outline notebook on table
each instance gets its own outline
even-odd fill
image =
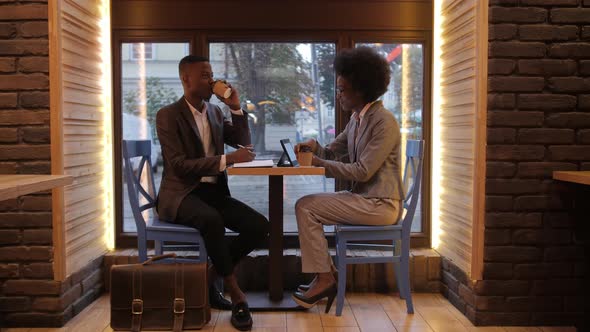
[[[271,167],[275,166],[273,160],[269,159],[270,160],[255,160],[248,162],[237,163],[233,164],[233,167],[238,168],[245,168],[266,167]]]

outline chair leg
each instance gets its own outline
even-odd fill
[[[401,275],[400,279],[404,279],[403,286],[404,292],[407,309],[407,314],[413,314],[414,312],[412,299],[411,292],[410,282],[409,269],[409,257],[403,257],[402,255],[402,260],[400,264],[401,270]]]
[[[399,295],[401,299],[405,299],[406,298],[406,294],[404,293],[405,289],[403,286],[403,279],[401,275],[401,266],[400,262],[394,262],[393,265],[394,273],[396,277],[396,279]]]
[[[218,275],[214,275],[212,281],[209,281],[209,284],[212,285],[217,289],[223,293],[224,293],[224,278]],[[212,265],[212,262],[208,259],[204,245],[200,247],[199,248],[199,262],[203,262],[202,260],[204,257],[204,262],[207,263],[208,267]],[[202,249],[203,251],[200,250]],[[209,268],[208,271],[209,273]]]
[[[144,262],[147,260],[147,244],[145,238],[145,236],[143,239],[139,238],[139,234],[138,236],[138,251],[139,263],[143,263]]]
[[[343,308],[346,290],[347,267],[346,264],[346,240],[339,239],[337,243],[337,254],[336,252],[337,259],[338,279],[336,305],[336,316],[341,316]]]
[[[333,259],[334,263],[335,266],[338,267],[339,257],[338,252],[337,250],[336,254]],[[339,242],[338,232],[335,232],[334,236],[334,240],[337,245]]]
[[[217,277],[213,282],[216,288],[217,289],[223,293],[224,291],[224,281],[222,277]]]
[[[199,252],[199,256],[198,261],[201,263],[207,263],[208,261],[208,256],[204,241],[202,238],[200,239],[199,240],[199,246],[198,250]]]
[[[163,253],[163,241],[158,240],[154,240],[155,254],[156,255],[162,255]]]

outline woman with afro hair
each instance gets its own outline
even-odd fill
[[[298,304],[311,309],[319,300],[328,297],[327,313],[336,294],[335,268],[332,263],[322,225],[346,224],[357,225],[390,225],[396,223],[401,216],[403,195],[400,166],[400,149],[401,139],[400,128],[392,113],[387,110],[378,98],[386,92],[390,81],[390,68],[385,58],[369,47],[361,47],[346,50],[335,56],[334,65],[337,79],[336,84],[336,97],[343,111],[351,111],[352,115],[344,130],[327,147],[322,147],[314,139],[298,144],[297,149],[304,145],[310,147],[314,154],[312,164],[325,168],[327,176],[352,182],[352,190],[329,193],[322,193],[307,195],[298,200],[295,207],[302,258],[302,269],[304,273],[312,273],[316,276],[310,285],[301,285],[293,297]]]

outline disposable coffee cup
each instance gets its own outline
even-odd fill
[[[310,147],[309,146],[301,145],[297,154],[297,158],[299,162],[300,166],[312,166],[312,162],[313,154]]]
[[[232,90],[224,81],[218,80],[213,83],[213,93],[218,97],[223,98],[225,99],[230,97],[232,93]]]

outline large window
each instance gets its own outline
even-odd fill
[[[280,139],[288,137],[293,143],[315,138],[323,145],[329,144],[343,127],[346,120],[344,114],[338,114],[335,96],[335,78],[332,64],[336,53],[336,43],[259,42],[214,42],[208,44],[209,56],[215,79],[225,79],[239,90],[242,107],[248,111],[252,139],[258,159],[279,159],[281,152]],[[152,162],[155,173],[155,187],[159,188],[162,167],[161,150],[155,130],[155,114],[160,108],[177,100],[183,93],[177,70],[178,61],[190,51],[189,43],[121,43],[121,126],[123,139],[148,139],[152,141]],[[371,43],[355,43],[355,45],[374,47],[386,57],[391,66],[392,77],[388,91],[381,98],[386,108],[394,114],[402,130],[402,161],[405,160],[404,150],[406,139],[423,139],[424,49],[422,43]],[[284,233],[297,233],[297,225],[294,213],[295,202],[304,195],[338,190],[335,180],[319,176],[285,176],[284,207]],[[228,180],[232,195],[268,217],[268,178],[263,176],[233,176]],[[126,189],[123,183],[122,194],[123,233],[135,233],[135,223],[128,203]],[[424,232],[421,198],[412,227],[412,233]],[[134,50],[145,50],[145,44],[158,49],[157,56],[148,61]],[[213,96],[211,102],[219,105],[229,118],[229,108]],[[226,152],[232,151],[232,147],[226,147]]]
[[[351,114],[343,111],[335,100],[335,80],[332,64],[334,56],[344,49],[364,45],[376,48],[390,61],[393,76],[389,90],[382,98],[385,105],[395,116],[402,129],[403,143],[410,139],[424,139],[426,143],[422,192],[412,229],[412,247],[430,246],[430,132],[432,37],[432,2],[420,0],[398,0],[344,1],[335,6],[331,0],[289,2],[279,1],[251,1],[246,4],[213,0],[181,1],[153,0],[149,1],[113,1],[113,49],[117,52],[114,58],[115,134],[116,141],[130,136],[128,129],[146,127],[145,136],[138,137],[138,130],[131,131],[135,138],[152,139],[158,152],[158,143],[148,105],[166,99],[167,91],[173,90],[178,98],[182,94],[177,72],[177,63],[186,53],[210,57],[215,78],[227,80],[240,91],[242,107],[248,111],[252,137],[258,158],[279,158],[281,137],[297,142],[313,137],[325,145],[345,129]],[[306,194],[347,189],[349,183],[317,176],[284,177],[284,214],[286,246],[297,247],[294,205],[298,198]],[[233,195],[268,216],[268,176],[251,177],[235,176],[228,180]],[[117,246],[135,247],[136,243],[131,215],[127,207],[124,188],[120,184],[116,190]],[[122,184],[121,153],[115,144],[116,181]],[[161,167],[158,160],[155,185],[159,186]],[[150,91],[150,85],[164,86],[142,96],[141,91]],[[136,112],[142,120],[124,120]],[[218,103],[226,113],[226,107],[213,97],[211,102]],[[128,106],[133,100],[138,107],[131,111]],[[224,19],[214,13],[230,13]],[[142,125],[128,125],[134,121]]]
[[[258,159],[279,159],[281,152],[280,139],[288,137],[293,143],[315,138],[323,145],[329,144],[338,133],[337,114],[343,122],[343,114],[338,115],[335,97],[335,78],[332,64],[336,51],[336,43],[256,42],[209,42],[209,56],[215,79],[225,79],[239,90],[242,107],[248,111],[252,139]],[[159,188],[162,167],[161,150],[155,129],[155,114],[160,108],[177,100],[183,93],[177,70],[178,61],[189,52],[189,43],[121,43],[121,126],[123,139],[148,139],[152,141],[152,162],[155,173],[155,187]],[[386,108],[392,112],[400,125],[402,133],[402,162],[404,159],[405,141],[409,139],[423,139],[423,128],[424,52],[422,43],[355,43],[356,46],[367,46],[375,48],[386,57],[391,66],[392,77],[388,91],[381,98]],[[332,192],[338,189],[335,180],[319,176],[285,176],[284,209],[284,233],[297,233],[297,227],[294,211],[295,202],[304,195],[321,192]],[[268,178],[261,176],[231,176],[229,182],[232,195],[268,217]],[[134,220],[128,203],[126,189],[122,183],[122,229],[124,233],[132,233],[136,231]],[[412,226],[412,232],[417,233],[423,232],[422,198]],[[137,50],[145,50],[148,44],[150,50],[158,48],[157,56],[148,61]],[[219,105],[229,118],[229,108],[213,96],[211,102]],[[228,153],[232,147],[226,147]]]
[[[155,187],[159,189],[162,168],[161,149],[157,136],[155,123],[157,111],[164,106],[173,103],[183,95],[183,90],[178,74],[178,63],[182,57],[188,54],[188,43],[122,43],[121,48],[121,118],[122,138],[132,140],[150,140],[152,144],[151,148]],[[122,199],[123,232],[136,232],[136,227],[129,203],[125,185],[123,182]],[[157,55],[149,61],[141,55],[145,54],[156,55],[151,51],[155,46],[158,50]],[[140,51],[150,49],[149,53]],[[132,163],[137,167],[138,162]]]
[[[296,143],[312,138],[316,139],[323,145],[330,143],[334,138],[336,133],[334,87],[335,83],[332,65],[335,54],[335,43],[281,43],[241,42],[239,43],[209,43],[209,56],[215,78],[227,80],[239,90],[243,108],[248,110],[252,140],[257,154],[257,159],[268,159],[279,160],[281,152],[280,139],[287,138]],[[293,207],[297,199],[307,194],[335,191],[335,181],[321,176],[285,176],[284,211],[284,229],[286,233],[298,231]],[[228,180],[232,195],[268,217],[268,177],[254,176],[233,176]],[[213,96],[212,102],[220,105],[225,112],[230,111]]]

